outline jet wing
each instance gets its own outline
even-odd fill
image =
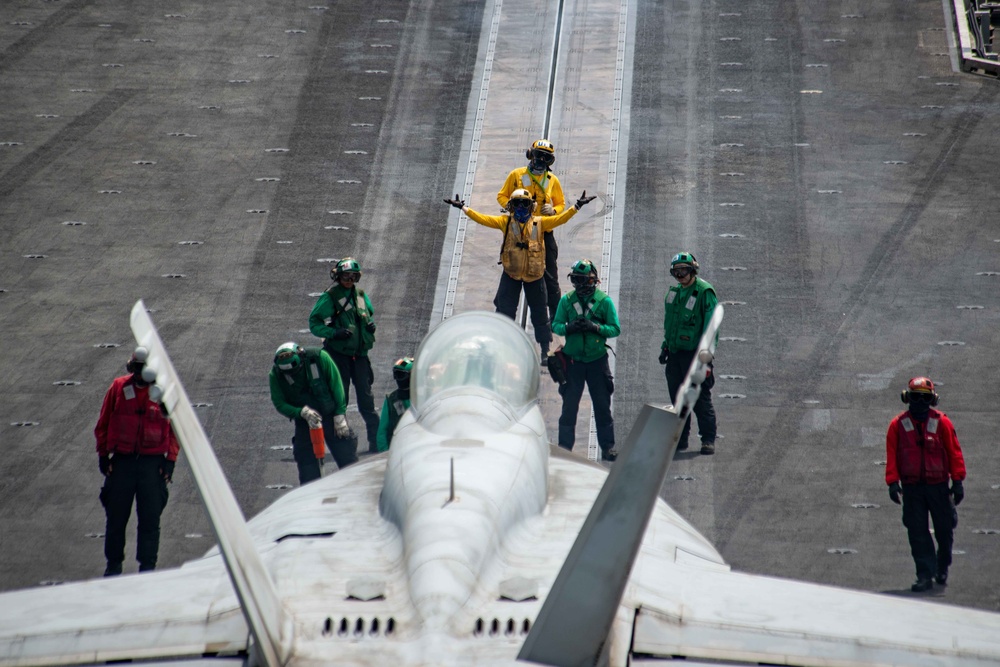
[[[184,568],[9,592],[0,595],[0,665],[15,666],[74,664],[133,659],[200,658],[206,654],[236,655],[247,651],[249,632],[220,558],[193,562]]]
[[[629,605],[636,609],[631,653],[655,657],[685,656],[708,661],[745,661],[771,664],[841,666],[906,665],[944,665],[955,666],[1000,664],[1000,615],[965,608],[756,575],[725,571],[684,558],[679,550],[675,553],[642,554],[636,563]]]

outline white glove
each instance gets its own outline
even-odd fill
[[[350,430],[345,415],[334,415],[334,428],[335,436],[339,439],[345,439],[350,437]]]
[[[305,406],[301,409],[300,416],[308,422],[310,429],[320,428],[322,425],[322,417],[317,411],[307,406]]]
[[[541,208],[541,214],[544,216],[551,216],[556,214],[553,205],[550,203],[544,203]]]

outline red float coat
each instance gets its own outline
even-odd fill
[[[149,387],[137,387],[131,374],[115,379],[106,394],[95,430],[96,449],[100,457],[114,453],[152,455],[166,455],[167,459],[175,461],[179,451],[179,444],[172,430],[170,423],[158,403],[149,399]]]
[[[944,413],[930,408],[926,422],[916,421],[908,411],[902,412],[893,419],[889,426],[886,442],[886,483],[890,485],[898,481],[907,484],[925,483],[936,484],[948,481],[949,477],[953,480],[960,481],[966,478],[966,470],[963,456],[953,424]]]

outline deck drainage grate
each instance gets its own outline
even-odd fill
[[[171,137],[192,138],[196,138],[198,135],[191,134],[186,132],[170,132],[166,135]]]
[[[161,277],[165,278],[174,279],[185,279],[187,274],[173,273],[169,273],[167,274],[161,274]]]
[[[875,503],[855,503],[850,506],[856,509],[876,509],[880,508],[880,505]]]
[[[93,347],[97,348],[106,349],[110,349],[117,348],[121,346],[119,343],[110,343],[104,342],[106,343],[102,343],[94,344]]]
[[[831,554],[840,555],[851,555],[859,553],[856,549],[846,548],[841,548],[833,548],[827,549],[827,553]]]
[[[722,238],[736,239],[739,238],[745,238],[744,234],[734,233],[723,233],[718,235]]]
[[[91,532],[84,535],[85,538],[95,539],[99,539],[105,537],[105,533],[101,532]]]
[[[43,254],[30,254],[26,255],[23,255],[24,258],[31,259],[43,259],[48,257],[47,255]]]
[[[828,190],[817,190],[817,193],[822,194],[842,194],[842,190],[836,190],[830,189]]]
[[[721,397],[719,398],[738,400],[746,398],[746,395],[735,393],[724,393],[719,395]]]
[[[201,245],[205,243],[202,241],[181,241],[177,244],[183,246],[190,246]]]
[[[351,123],[350,126],[353,127],[374,127],[374,124],[370,123]]]
[[[218,105],[200,105],[197,109],[204,110],[219,110],[221,107]]]
[[[337,225],[331,225],[327,226],[324,226],[324,229],[328,230],[347,231],[350,229],[349,227]]]
[[[289,489],[293,487],[289,484],[283,483],[276,484],[270,484],[266,485],[266,488],[272,490],[280,490]]]
[[[40,422],[30,421],[16,421],[10,423],[11,426],[20,427],[29,427],[38,426]]]
[[[268,213],[268,209],[247,209],[246,211],[247,213],[258,214],[264,214]]]
[[[728,374],[719,374],[717,377],[721,379],[732,380],[745,380],[748,378],[744,375]]]
[[[135,160],[137,161],[133,161],[133,164],[141,166],[151,166],[157,164],[156,161],[144,160]]]
[[[104,194],[117,195],[122,194],[122,190],[99,190],[98,193],[100,194]]]
[[[307,30],[301,29],[289,29],[284,31],[287,34],[292,34],[296,35],[301,34],[305,34]]]
[[[1000,535],[1000,529],[990,528],[973,529],[972,532],[973,534],[988,535]]]
[[[84,226],[88,224],[87,222],[81,221],[65,221],[61,223],[61,224],[65,226]]]
[[[976,275],[978,276],[993,277],[1000,276],[1000,272],[992,271],[986,271],[982,272],[977,272]]]
[[[269,153],[287,153],[291,149],[282,147],[280,148],[272,148],[264,149],[264,152]]]
[[[744,271],[748,271],[747,267],[737,266],[729,266],[725,267],[720,267],[720,270],[725,271],[737,271],[735,272]]]
[[[54,382],[53,381],[53,386],[78,386],[82,384],[82,381],[70,380],[59,380]]]
[[[279,182],[281,179],[277,177],[260,177],[255,179],[255,181],[260,182]]]
[[[336,183],[341,184],[361,184],[361,180],[345,179],[340,179],[336,181]]]
[[[943,346],[965,346],[966,343],[962,341],[953,341],[948,340],[944,341],[939,341],[936,345]]]
[[[251,83],[251,79],[232,79],[227,81],[228,84],[247,84]]]
[[[678,475],[674,476],[674,480],[679,481],[696,481],[695,477],[691,475],[681,474],[683,475]]]
[[[721,337],[720,340],[726,342],[745,342],[748,340],[744,337],[727,336],[729,337]]]
[[[275,445],[270,447],[271,450],[284,451],[292,450],[294,446],[290,445]]]
[[[727,148],[744,147],[745,144],[741,143],[735,143],[729,142],[731,143],[722,143],[718,146],[721,148]]]
[[[328,210],[327,213],[334,215],[353,215],[354,211],[342,210]]]
[[[963,310],[980,310],[984,309],[984,306],[980,305],[959,305],[955,308]]]

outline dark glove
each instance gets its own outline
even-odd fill
[[[376,330],[376,324],[374,321],[370,321],[366,324],[366,328],[369,333],[374,334]]]
[[[110,456],[106,455],[99,456],[99,469],[102,475],[106,477],[110,475],[112,467],[111,460]]]
[[[164,479],[168,482],[172,481],[172,475],[174,471],[176,462],[165,458],[161,467],[161,473]]]
[[[963,482],[958,480],[953,480],[951,488],[951,493],[953,496],[954,501],[954,505],[957,506],[961,503],[964,498],[964,491]]]
[[[332,337],[335,340],[344,340],[348,339],[352,336],[352,332],[346,328],[337,329]]]
[[[566,331],[567,335],[572,334],[579,333],[583,331],[585,326],[584,323],[586,321],[585,318],[577,318],[572,320],[566,324]]]
[[[898,481],[889,485],[888,489],[890,497],[893,502],[897,504],[901,504],[900,497],[902,490],[899,482]]]
[[[582,321],[581,330],[584,332],[588,332],[596,334],[600,332],[600,325],[596,322],[585,318],[581,318],[577,321]]]
[[[461,209],[465,207],[465,203],[464,200],[460,199],[460,196],[457,192],[454,199],[445,199],[444,202],[456,208]]]
[[[669,352],[667,348],[663,346],[659,355],[658,360],[661,365],[665,365],[667,362],[669,356]]]
[[[575,202],[575,206],[579,211],[584,206],[596,198],[596,196],[586,197],[586,191],[584,190],[581,195],[579,199]]]

